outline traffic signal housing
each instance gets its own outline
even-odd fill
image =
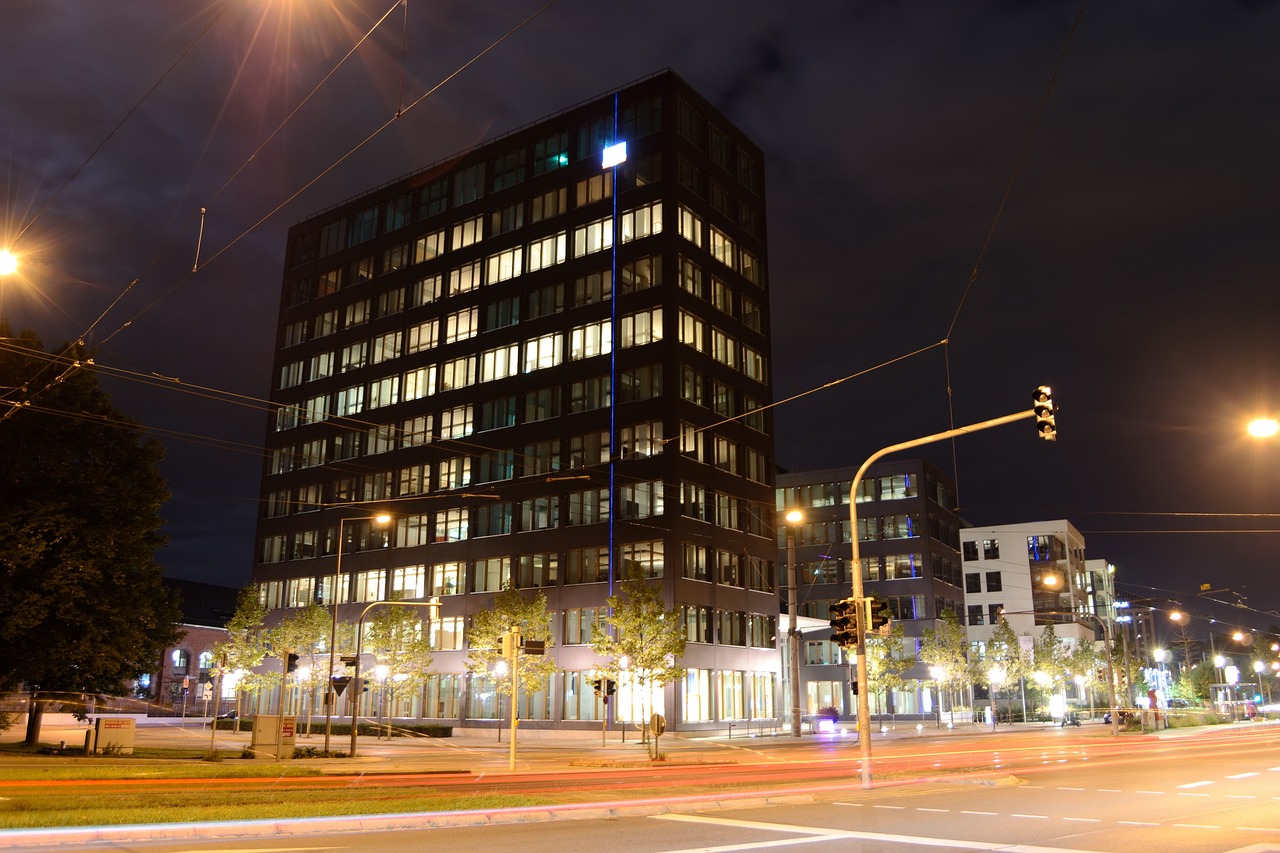
[[[1041,439],[1051,441],[1056,441],[1056,431],[1055,408],[1052,398],[1052,392],[1050,386],[1037,386],[1033,394],[1033,409],[1035,416],[1037,433]]]
[[[857,645],[859,641],[859,614],[856,600],[851,598],[834,602],[830,606],[830,625],[834,630],[832,641],[842,647],[849,648]]]
[[[891,617],[886,608],[886,602],[873,596],[868,596],[866,600],[867,604],[867,632],[874,632],[884,635],[888,635],[891,624]]]
[[[292,653],[288,653],[286,659],[286,672],[293,673],[298,669],[298,663],[299,655]]]

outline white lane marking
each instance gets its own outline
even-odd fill
[[[899,810],[903,810],[908,808],[904,806],[890,805],[873,805],[873,808],[882,809]]]
[[[1233,799],[1255,799],[1258,797],[1255,795],[1226,795],[1226,798]]]
[[[1068,791],[1083,791],[1086,789],[1082,787],[1071,787],[1061,786],[1057,788],[1057,790]]]
[[[1212,781],[1205,780],[1179,785],[1176,788],[1183,789],[1191,789],[1211,785],[1215,783]]]
[[[1010,816],[1014,818],[1039,819],[1048,819],[1048,815],[1038,815],[1024,814],[1014,813]]]
[[[1210,795],[1206,793],[1186,792],[1178,792],[1177,795],[1184,797],[1201,797],[1208,798]]]
[[[1101,822],[1101,819],[1090,818],[1072,817],[1063,817],[1062,820],[1072,822]]]
[[[1139,790],[1134,792],[1137,794],[1152,795],[1162,795],[1166,792],[1160,791]]]
[[[949,809],[930,808],[920,807],[916,811],[939,813],[949,813]]]
[[[1232,779],[1241,779],[1248,778],[1260,775],[1260,772],[1247,772],[1228,776],[1225,778]]]
[[[1003,853],[1094,853],[1074,848],[985,842],[957,839],[915,836],[758,822],[689,814],[652,815],[653,819],[696,823],[799,834],[806,837],[782,839],[764,842],[759,841],[713,847],[683,848],[662,853],[732,853],[736,851],[753,850],[838,839],[856,839],[976,851],[999,851]]]
[[[1096,789],[1102,793],[1122,793],[1121,789]]]
[[[1221,829],[1222,827],[1215,825],[1180,824],[1173,824],[1174,827],[1181,828],[1206,829]]]
[[[1152,822],[1130,821],[1117,821],[1117,825],[1142,826],[1159,826],[1160,824]]]
[[[961,810],[960,813],[968,815],[993,816],[998,814],[994,812],[978,811],[973,811]]]

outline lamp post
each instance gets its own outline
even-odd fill
[[[992,728],[994,730],[998,723],[998,704],[997,700],[999,687],[1006,679],[1007,675],[1006,670],[997,665],[989,668],[988,675],[991,691]]]
[[[946,670],[940,666],[934,665],[929,667],[929,673],[935,684],[935,691],[937,694],[936,711],[936,727],[940,728],[940,720],[942,699],[941,686],[942,681],[946,678]]]
[[[793,509],[786,513],[787,578],[788,588],[788,617],[789,621],[788,644],[790,676],[791,719],[792,737],[801,738],[800,644],[800,639],[797,626],[798,618],[798,598],[797,573],[795,557],[796,543],[796,527],[804,518],[803,513]]]
[[[339,522],[334,581],[332,591],[332,611],[331,632],[329,638],[329,676],[326,680],[325,695],[325,709],[326,713],[324,751],[329,753],[332,725],[332,717],[336,700],[333,682],[336,660],[336,640],[338,620],[338,607],[341,597],[339,590],[341,579],[341,564],[344,539],[344,528],[346,521],[370,521],[383,528],[390,523],[392,517],[388,514],[383,513],[378,515],[353,518],[340,517]]]

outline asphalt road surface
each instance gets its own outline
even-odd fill
[[[1272,726],[1251,731],[1207,732],[1197,736],[1119,746],[1109,739],[1042,736],[989,738],[982,747],[984,772],[948,782],[884,783],[865,791],[853,780],[840,791],[794,791],[789,804],[762,807],[758,801],[744,799],[737,808],[679,811],[656,802],[625,808],[584,810],[576,819],[544,820],[545,813],[455,815],[451,822],[477,825],[429,826],[424,815],[384,820],[397,829],[383,832],[370,820],[356,833],[329,819],[281,822],[269,828],[228,828],[228,837],[154,843],[137,834],[117,842],[75,843],[77,849],[176,851],[291,851],[417,851],[427,849],[562,853],[584,851],[663,853],[797,848],[808,851],[899,851],[925,850],[1080,851],[1211,853],[1280,851],[1280,753]],[[970,752],[969,743],[955,740],[956,752]],[[913,761],[919,766],[929,750],[917,750]],[[977,746],[971,760],[980,762]]]

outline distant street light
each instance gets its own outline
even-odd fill
[[[331,632],[329,638],[329,676],[326,680],[325,697],[326,714],[324,752],[329,753],[332,723],[332,716],[336,699],[333,682],[336,659],[336,639],[338,619],[338,606],[340,599],[339,588],[341,581],[341,563],[344,538],[344,526],[347,521],[370,521],[384,528],[391,522],[391,516],[383,512],[378,515],[354,518],[340,518],[339,522],[334,583],[331,591],[332,603],[332,613]],[[358,689],[358,685],[352,684],[353,691]],[[357,697],[353,695],[350,701],[357,701]]]

